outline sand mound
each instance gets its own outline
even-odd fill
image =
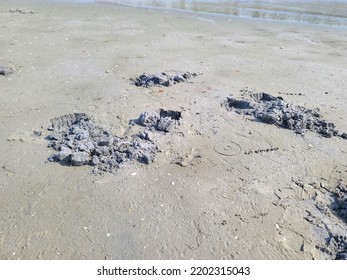
[[[89,165],[94,166],[93,173],[113,172],[123,164],[127,162],[135,160],[141,163],[148,164],[153,162],[158,149],[157,145],[153,141],[153,131],[160,131],[167,132],[171,131],[181,117],[181,112],[161,109],[159,113],[152,113],[144,112],[140,116],[134,123],[147,127],[143,132],[124,138],[120,138],[112,134],[111,131],[104,128],[99,124],[95,123],[87,114],[81,113],[68,114],[55,118],[51,120],[51,125],[48,129],[52,132],[47,137],[50,147],[56,151],[48,160],[58,162],[63,165],[69,165],[76,166]]]
[[[159,114],[155,112],[151,113],[147,112],[142,113],[138,119],[134,121],[137,124],[151,128],[153,128],[156,130],[160,131],[167,132],[171,131],[181,118],[181,112],[178,111],[166,110],[161,109]]]
[[[2,75],[6,76],[12,74],[14,72],[12,68],[6,67],[0,65],[0,75]]]
[[[239,100],[232,97],[229,97],[225,103],[228,109],[232,110],[240,114],[251,115],[262,122],[275,125],[279,127],[289,129],[299,134],[304,134],[306,130],[314,131],[325,137],[339,136],[346,139],[346,133],[339,134],[338,130],[335,127],[334,123],[325,121],[320,114],[318,109],[308,109],[302,106],[298,106],[284,101],[282,97],[276,97],[266,93],[254,93],[249,96],[249,100]]]
[[[52,120],[50,130],[53,132],[46,138],[50,141],[49,146],[58,152],[50,156],[49,160],[58,162],[62,164],[75,166],[88,165],[94,166],[93,172],[98,173],[107,171],[112,172],[121,165],[132,160],[136,160],[142,163],[148,164],[152,162],[158,149],[154,143],[147,138],[140,135],[133,135],[128,138],[120,138],[114,135],[108,130],[95,123],[92,119],[85,114],[81,113],[75,113],[59,117]]]
[[[174,84],[180,83],[183,82],[189,82],[190,79],[197,76],[199,74],[195,73],[187,72],[182,73],[178,72],[172,73],[163,72],[159,74],[151,74],[149,75],[145,74],[145,73],[131,80],[136,86],[148,87],[157,86],[163,86],[168,87]]]

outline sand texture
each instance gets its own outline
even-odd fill
[[[347,140],[342,137],[347,130],[347,67],[347,30],[342,28],[242,19],[219,16],[89,3],[85,4],[1,0],[0,23],[0,66],[6,70],[0,77],[0,259],[333,259],[346,257]],[[318,108],[320,118],[334,124],[330,137],[309,129],[302,133],[283,127],[278,115],[258,118],[226,107],[226,100],[250,100],[250,93],[263,93],[281,97],[290,108],[308,108],[313,115]],[[103,150],[81,148],[76,142],[95,129],[94,124],[87,124],[82,136],[70,135],[71,122],[64,120],[64,130],[58,136],[65,146],[50,147],[50,120],[74,113],[89,116],[97,125],[98,131],[121,141],[129,140],[132,144],[125,149],[115,148],[98,136],[92,137],[93,145]],[[187,82],[170,82],[167,87],[145,82],[145,86],[135,86],[131,79],[147,73],[200,73]],[[95,173],[90,165],[96,152],[124,156],[126,160],[118,162],[116,168]],[[152,153],[149,161],[135,156],[133,161],[129,149],[138,148],[138,142],[145,143]],[[74,155],[73,162],[49,161],[50,156],[62,150],[61,159]],[[161,109],[176,111],[177,121],[164,114],[160,124]],[[73,142],[73,151],[66,150],[69,139]]]

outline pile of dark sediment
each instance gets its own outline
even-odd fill
[[[330,237],[327,243],[326,247],[318,247],[320,250],[330,255],[331,259],[336,260],[347,260],[347,236],[337,235],[333,235],[335,236]]]
[[[2,75],[6,76],[12,74],[14,72],[12,68],[6,67],[0,65],[0,75]]]
[[[341,182],[339,182],[339,183],[335,190],[333,194],[334,196],[334,200],[332,204],[331,203],[331,207],[334,213],[339,217],[346,223],[347,223],[347,186]]]
[[[154,143],[146,137],[139,135],[134,135],[128,138],[120,138],[115,136],[108,130],[95,123],[92,119],[85,114],[81,113],[76,113],[62,116],[51,120],[50,134],[47,138],[49,141],[49,146],[57,152],[48,159],[51,161],[55,161],[62,164],[75,166],[88,165],[94,166],[93,173],[112,172],[121,165],[132,160],[136,160],[142,163],[148,164],[152,162],[158,149]]]
[[[347,223],[347,186],[340,181],[333,193],[333,201],[331,205],[330,204],[331,209],[335,215],[341,219],[345,223]],[[331,256],[332,259],[339,260],[347,260],[347,236],[337,235],[332,235],[329,239],[327,243],[321,250]]]
[[[232,110],[240,114],[251,115],[262,122],[275,125],[279,127],[292,130],[299,134],[303,134],[307,130],[314,131],[325,137],[339,136],[347,140],[347,134],[345,133],[340,134],[333,123],[325,121],[320,114],[318,109],[308,109],[302,106],[298,106],[284,101],[282,97],[276,97],[266,93],[252,93],[249,100],[239,100],[231,97],[227,99],[226,104],[227,108]]]
[[[178,111],[166,110],[161,109],[159,113],[155,112],[150,112],[152,113],[146,112],[142,113],[138,119],[134,121],[137,124],[160,131],[167,132],[171,131],[178,122],[182,117],[180,112]]]
[[[136,86],[148,87],[157,86],[163,86],[168,87],[174,84],[184,82],[189,82],[190,79],[197,76],[199,74],[195,73],[188,72],[180,73],[181,72],[169,73],[163,72],[159,74],[151,74],[149,75],[145,74],[145,73],[131,80]]]
[[[34,14],[34,12],[30,10],[24,10],[20,9],[16,8],[18,9],[10,9],[9,12],[12,13],[27,14]]]
[[[104,128],[99,124],[95,123],[92,118],[83,113],[77,113],[64,115],[51,120],[50,133],[46,138],[49,142],[48,146],[57,151],[48,160],[58,162],[63,165],[71,165],[75,166],[88,165],[94,166],[93,173],[113,172],[123,164],[133,160],[146,164],[153,162],[158,149],[157,145],[153,141],[153,131],[158,130],[158,131],[169,132],[181,117],[181,112],[161,109],[159,113],[142,113],[134,123],[147,127],[143,131],[138,134],[123,138],[118,137],[112,134],[111,131]]]

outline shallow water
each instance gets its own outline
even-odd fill
[[[256,0],[232,0],[226,1],[207,0],[203,1],[187,0],[156,1],[152,0],[133,1],[123,0],[100,0],[96,2],[107,2],[146,7],[157,7],[173,9],[180,9],[203,12],[216,13],[241,17],[250,18],[258,18],[274,20],[279,20],[318,24],[347,27],[347,0],[307,0],[303,1],[295,0],[266,0],[262,1]]]

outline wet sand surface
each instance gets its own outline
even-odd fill
[[[228,97],[242,98],[251,90],[283,97],[285,101],[313,109],[318,108],[326,120],[334,123],[339,131],[347,132],[346,56],[347,52],[347,29],[232,18],[99,4],[43,3],[21,1],[2,1],[0,16],[0,65],[14,69],[14,73],[0,77],[1,108],[0,113],[0,259],[318,259],[335,259],[334,250],[326,244],[336,235],[346,235],[346,218],[331,207],[337,185],[347,183],[347,141],[339,137],[325,138],[311,131],[300,136],[288,130],[254,120],[226,109],[224,103]],[[143,112],[157,112],[161,109],[182,111],[180,123],[168,133],[155,132],[154,141],[160,150],[151,164],[127,163],[113,173],[93,174],[91,166],[66,166],[47,161],[52,152],[46,139],[50,119],[74,112],[85,112],[120,138],[139,133],[144,127],[128,124]],[[166,87],[136,87],[128,80],[144,73],[158,73],[172,70],[203,73],[188,83],[181,83]]]

